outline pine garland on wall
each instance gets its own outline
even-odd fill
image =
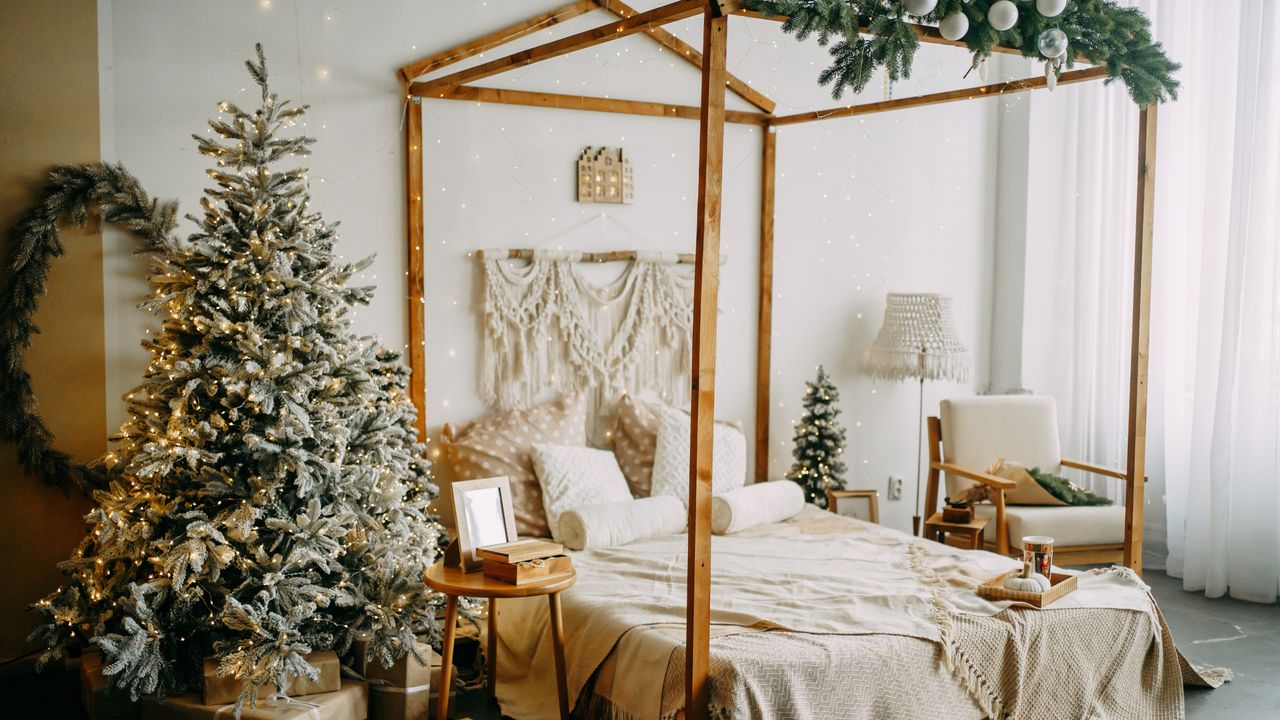
[[[1176,99],[1179,85],[1173,74],[1180,68],[1153,39],[1149,19],[1137,8],[1123,7],[1114,0],[1043,0],[1015,2],[1008,0],[745,0],[744,6],[767,15],[787,17],[783,29],[801,40],[815,34],[821,45],[831,44],[832,63],[819,77],[820,84],[832,86],[833,96],[839,99],[847,88],[857,93],[866,88],[875,70],[883,68],[892,83],[909,77],[919,43],[913,24],[936,24],[945,38],[963,42],[973,53],[975,66],[991,54],[997,44],[1018,49],[1026,57],[1046,60],[1046,72],[1055,76],[1064,68],[1073,67],[1078,54],[1092,64],[1106,66],[1111,79],[1124,81],[1134,102],[1141,106]]]
[[[815,382],[807,382],[806,394],[803,403],[805,411],[794,432],[794,463],[787,477],[801,485],[809,502],[824,508],[828,505],[826,495],[828,490],[844,489],[846,485],[845,475],[847,468],[842,458],[846,444],[846,431],[837,419],[840,412],[838,405],[839,391],[820,365]]]
[[[45,622],[31,637],[47,645],[44,661],[56,658],[68,647],[90,641],[102,650],[104,673],[134,696],[196,687],[205,657],[216,656],[220,674],[246,681],[242,704],[257,686],[284,687],[286,675],[314,675],[308,652],[348,649],[357,633],[371,633],[370,655],[390,660],[415,647],[415,631],[435,632],[435,599],[422,582],[423,571],[436,557],[443,530],[427,508],[437,492],[414,429],[415,410],[406,393],[407,375],[396,354],[351,331],[350,307],[368,301],[372,288],[345,285],[364,264],[335,262],[335,228],[310,210],[305,168],[278,166],[281,160],[308,154],[312,139],[287,133],[304,111],[270,93],[261,47],[247,66],[261,90],[261,107],[250,111],[222,102],[226,120],[211,121],[212,136],[195,136],[201,153],[216,160],[197,232],[184,242],[165,243],[151,265],[154,294],[146,305],[165,317],[161,332],[145,343],[151,357],[144,382],[126,396],[130,416],[105,460],[110,484],[93,495],[99,505],[87,516],[90,532],[63,567],[66,584],[33,606]]]

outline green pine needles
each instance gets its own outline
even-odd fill
[[[962,42],[973,52],[975,63],[989,56],[996,45],[1016,48],[1026,57],[1042,59],[1037,42],[1041,34],[1052,27],[1063,30],[1070,44],[1064,67],[1073,67],[1077,56],[1108,69],[1109,81],[1123,80],[1134,102],[1141,106],[1176,99],[1179,85],[1173,74],[1181,67],[1167,56],[1160,43],[1153,41],[1149,19],[1138,9],[1122,6],[1114,0],[1071,0],[1060,15],[1048,18],[1038,13],[1034,3],[1020,2],[1018,22],[1006,32],[997,31],[987,20],[988,10],[997,0],[939,0],[934,10],[922,17],[909,17],[899,0],[745,0],[746,7],[768,15],[787,17],[782,29],[802,40],[814,34],[823,46],[831,44],[832,65],[819,76],[819,83],[832,86],[833,96],[839,99],[847,88],[858,94],[867,87],[875,70],[882,67],[892,83],[909,77],[918,42],[912,23],[935,23],[957,11],[966,14],[970,27]]]
[[[827,508],[827,490],[845,489],[844,475],[847,469],[842,457],[845,449],[846,431],[837,419],[840,411],[836,404],[839,397],[838,389],[820,365],[816,381],[807,383],[806,395],[803,401],[805,412],[794,432],[794,463],[787,477],[800,485],[805,491],[806,501]]]
[[[270,93],[261,47],[248,70],[261,89],[261,105],[248,110],[222,102],[225,119],[210,122],[211,135],[196,136],[200,152],[216,161],[196,232],[186,240],[163,244],[152,263],[150,308],[164,317],[161,331],[145,343],[151,359],[143,383],[126,396],[130,416],[105,459],[110,484],[93,495],[98,505],[87,517],[89,533],[63,567],[65,585],[33,606],[45,622],[32,636],[48,646],[45,659],[57,658],[66,647],[89,642],[99,647],[112,685],[137,695],[198,688],[204,657],[216,656],[220,674],[246,681],[245,703],[256,686],[283,687],[288,675],[316,675],[304,655],[323,650],[347,651],[357,633],[371,633],[371,655],[388,660],[413,650],[416,631],[434,633],[436,597],[423,586],[422,573],[436,557],[443,530],[427,508],[437,491],[413,427],[416,412],[406,392],[407,374],[396,354],[351,331],[350,307],[368,300],[372,289],[345,284],[365,264],[335,262],[335,228],[310,209],[306,169],[280,163],[308,153],[313,139],[288,133],[305,111]]]

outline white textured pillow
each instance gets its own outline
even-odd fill
[[[560,516],[559,525],[563,543],[572,550],[585,550],[623,545],[642,539],[683,532],[687,524],[687,515],[683,504],[672,496],[654,496],[621,502],[587,506],[567,511]]]
[[[805,497],[803,489],[793,481],[786,479],[754,484],[712,498],[712,531],[716,534],[732,534],[760,525],[781,522],[797,514],[805,507]]]
[[[657,446],[655,454],[651,495],[674,495],[687,505],[689,494],[689,479],[691,416],[672,408],[662,407],[660,411]],[[713,442],[712,489],[713,495],[723,494],[744,486],[746,477],[746,440],[741,430],[731,425],[717,424],[714,428]]]
[[[630,500],[631,496],[627,483],[612,452],[584,447],[534,444],[532,456],[534,468],[542,493],[543,505],[553,539],[562,540],[558,517],[564,512],[586,506]]]

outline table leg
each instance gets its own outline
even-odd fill
[[[441,655],[442,662],[439,693],[436,717],[440,720],[447,720],[448,714],[450,689],[452,685],[452,666],[458,599],[456,595],[447,595],[447,601],[445,623]]]
[[[561,720],[569,720],[569,702],[567,686],[563,632],[563,624],[561,612],[559,593],[549,593],[551,627],[555,662],[557,675],[557,687]]]
[[[497,618],[498,607],[496,598],[490,598],[489,603],[488,616],[488,639],[487,662],[488,688],[490,697],[496,701],[496,684],[497,650],[498,631]]]

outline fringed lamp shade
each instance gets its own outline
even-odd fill
[[[943,295],[919,293],[888,293],[883,325],[868,355],[867,370],[873,377],[889,380],[946,380],[962,383],[968,381],[971,359],[968,349],[960,342],[954,327],[951,298]]]

